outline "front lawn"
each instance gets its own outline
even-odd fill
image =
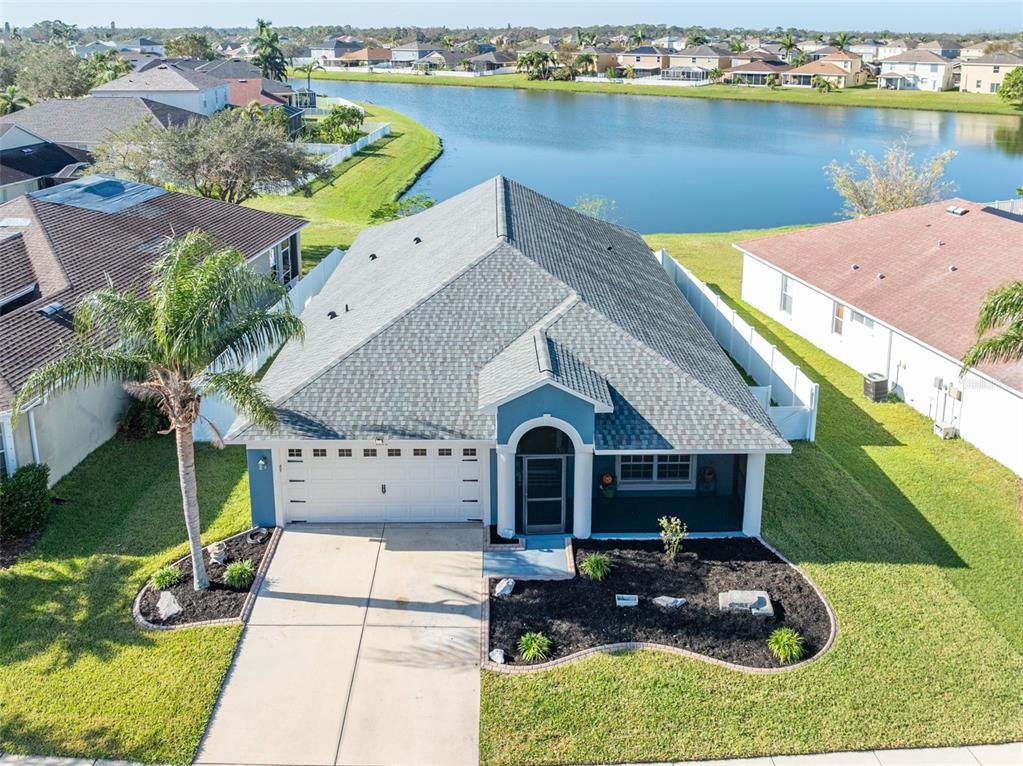
[[[308,271],[335,247],[347,248],[361,230],[371,223],[370,216],[379,207],[397,199],[410,187],[441,152],[440,138],[422,125],[399,113],[375,105],[365,104],[366,120],[374,122],[388,122],[392,125],[390,134],[337,166],[326,180],[313,183],[314,194],[307,196],[301,191],[285,196],[263,196],[247,201],[245,206],[303,217],[311,221],[301,234],[304,271]]]
[[[189,762],[194,755],[240,634],[239,626],[194,628],[160,633],[141,630],[131,618],[132,599],[153,570],[187,553],[173,438],[163,436],[136,443],[116,437],[95,451],[55,487],[55,494],[67,502],[55,507],[51,523],[36,545],[13,567],[0,572],[0,696],[0,752],[55,754],[160,762]],[[249,499],[243,447],[220,450],[197,444],[196,461],[204,543],[219,539],[249,527]]]
[[[808,572],[830,600],[838,615],[839,633],[835,647],[815,664],[775,676],[749,675],[651,651],[602,656],[543,673],[514,676],[482,673],[481,758],[485,764],[576,763],[672,760],[1005,741],[1023,739],[1023,606],[1018,598],[1019,571],[1023,571],[1023,533],[1016,476],[963,441],[938,441],[925,418],[904,404],[870,404],[863,399],[861,376],[738,301],[741,260],[729,244],[756,235],[757,231],[704,235],[656,235],[648,238],[653,248],[663,247],[730,300],[757,329],[822,385],[816,444],[795,443],[793,454],[768,459],[764,536]]]

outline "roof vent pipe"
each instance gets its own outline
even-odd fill
[[[851,265],[851,269],[854,271],[856,271],[860,269],[860,268],[859,264],[854,263]]]
[[[953,272],[957,271],[957,266],[953,264],[952,264],[948,266],[948,270],[949,272]]]
[[[338,315],[336,311],[331,310],[327,312],[327,315],[328,319],[333,319],[337,317]]]
[[[420,237],[416,236],[415,238],[414,236],[413,243],[415,244],[419,244],[423,241],[422,240]]]
[[[371,253],[369,256],[369,260],[373,261],[377,259],[377,255],[375,253]]]
[[[880,280],[886,279],[885,278],[885,274],[881,272],[880,271],[877,275],[877,279]]]
[[[344,307],[345,314],[349,312],[349,304],[346,303]]]

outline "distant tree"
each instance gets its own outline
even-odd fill
[[[798,67],[810,62],[809,55],[804,52],[800,51],[794,55],[789,63],[794,67]]]
[[[443,47],[450,50],[454,47],[455,41],[453,37],[449,34],[445,34],[439,39],[438,43]]]
[[[840,50],[844,50],[851,41],[851,36],[846,32],[840,32],[831,40],[832,44]]]
[[[93,74],[90,70],[86,60],[80,58],[66,48],[41,45],[31,47],[17,76],[16,83],[25,94],[36,100],[51,98],[72,98],[86,95],[94,85]]]
[[[597,62],[596,58],[593,54],[587,53],[581,53],[575,57],[575,65],[584,72],[589,73],[591,70],[596,71]]]
[[[364,119],[364,112],[354,106],[340,105],[334,105],[326,115],[316,123],[315,136],[324,143],[347,144],[352,143],[359,138]]]
[[[730,50],[734,53],[741,53],[745,50],[745,46],[744,42],[740,39],[734,39],[729,42],[728,46]]]
[[[644,44],[646,38],[645,31],[642,27],[638,27],[629,33],[628,41],[629,47],[637,47]]]
[[[792,51],[798,47],[796,41],[791,34],[786,33],[779,43],[779,47],[782,51],[785,57],[785,60],[791,62]]]
[[[211,41],[204,33],[186,32],[167,41],[166,50],[168,56],[181,57],[212,61],[216,56]]]
[[[0,92],[0,115],[4,115],[11,114],[25,108],[31,106],[32,102],[28,97],[20,93],[18,87],[14,85],[10,85],[4,90]]]
[[[604,73],[606,79],[614,79],[617,77],[617,73],[615,67],[611,66],[607,66]]]
[[[119,56],[116,51],[108,51],[90,55],[85,61],[85,65],[92,78],[94,85],[101,85],[123,76],[132,71],[132,67],[130,63]]]
[[[955,189],[954,183],[944,179],[945,166],[956,156],[956,151],[950,150],[936,154],[917,165],[906,140],[889,145],[881,159],[862,151],[855,153],[855,165],[841,165],[834,161],[824,169],[834,188],[845,200],[843,214],[855,218],[917,206],[947,198]]]
[[[54,20],[50,25],[49,41],[52,45],[61,46],[65,46],[73,43],[81,36],[76,24],[68,24],[59,20]]]
[[[811,86],[815,88],[818,92],[823,94],[830,93],[833,88],[831,81],[819,75],[814,75],[811,79]]]
[[[279,34],[271,28],[271,22],[258,18],[256,35],[250,41],[254,55],[251,62],[260,69],[263,77],[283,82],[287,80],[287,64],[280,43]]]
[[[1012,42],[1008,40],[999,40],[997,41],[993,41],[986,44],[983,50],[985,55],[996,52],[1003,51],[1012,52],[1014,49]]]
[[[109,133],[106,139],[92,150],[94,161],[90,169],[92,172],[119,177],[138,182],[150,184],[158,183],[157,172],[154,156],[158,128],[153,125],[147,117],[142,119],[122,130]]]
[[[307,78],[307,89],[311,90],[311,76],[314,71],[325,71],[325,68],[321,64],[314,62],[304,64],[293,67],[295,72],[301,74],[305,74]]]
[[[984,362],[1016,362],[1023,361],[1023,281],[1018,280],[1003,285],[989,292],[981,309],[976,326],[977,341],[967,353],[963,360],[963,369],[975,366]]]
[[[1023,67],[1018,67],[1006,74],[1003,80],[997,91],[1000,98],[1006,102],[1014,105],[1018,108],[1023,108]]]
[[[596,195],[584,195],[577,197],[575,204],[571,207],[575,210],[591,217],[611,222],[617,222],[617,204],[614,199]]]
[[[776,90],[781,84],[780,79],[778,75],[772,72],[767,78],[765,83],[770,90]]]
[[[637,73],[632,63],[624,66],[623,71],[623,76],[627,79],[636,79]]]
[[[688,34],[685,43],[686,47],[695,47],[701,45],[706,44],[707,39],[700,29],[695,29]]]
[[[386,203],[373,211],[370,217],[372,222],[379,223],[397,220],[423,211],[436,204],[434,199],[425,194],[419,193],[390,203]]]

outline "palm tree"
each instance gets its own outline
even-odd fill
[[[196,591],[209,587],[202,552],[192,430],[200,415],[200,398],[212,394],[220,395],[255,423],[272,428],[278,420],[271,404],[252,375],[239,368],[254,354],[304,334],[301,321],[291,310],[284,286],[247,268],[244,256],[235,249],[219,249],[210,235],[195,230],[165,245],[165,252],[156,264],[148,298],[133,290],[120,291],[110,286],[86,296],[74,311],[75,338],[61,357],[33,371],[14,401],[15,418],[29,400],[53,392],[69,390],[82,383],[118,380],[134,397],[155,402],[167,416],[176,441],[181,494]],[[284,302],[281,311],[272,307],[279,301]]]
[[[131,65],[114,51],[109,51],[101,53],[94,54],[87,59],[87,65],[92,72],[95,83],[100,84],[112,81],[125,75],[132,71]]]
[[[745,46],[743,41],[739,39],[734,39],[729,42],[729,49],[734,53],[741,53],[745,50]]]
[[[517,60],[517,71],[524,72],[529,76],[532,72],[534,60],[532,56],[532,52],[520,55]]]
[[[579,67],[584,72],[596,71],[597,58],[591,53],[582,53],[575,57],[575,65]]]
[[[814,75],[811,79],[811,85],[817,89],[819,93],[825,94],[831,92],[833,88],[831,81],[818,75]]]
[[[645,41],[645,31],[642,27],[638,27],[631,32],[628,39],[629,47],[640,47]]]
[[[1023,360],[1023,281],[1017,280],[1006,284],[989,292],[981,309],[976,326],[978,341],[967,353],[963,360],[963,370],[984,362],[1014,362]],[[987,337],[982,337],[994,330],[999,331]]]
[[[835,46],[840,50],[844,50],[851,40],[850,35],[845,32],[840,32],[835,36],[831,42]]]
[[[441,46],[447,49],[452,49],[455,44],[455,40],[451,35],[445,34],[438,41]]]
[[[312,62],[293,67],[294,71],[300,74],[305,74],[307,78],[307,90],[311,90],[311,76],[314,71],[325,71],[325,69],[320,63]]]
[[[708,77],[712,82],[719,80],[723,77],[723,71],[719,68],[715,67],[708,72]]]
[[[786,61],[789,62],[791,58],[792,51],[797,48],[797,44],[791,33],[786,33],[778,45],[783,52]]]
[[[690,48],[705,44],[707,41],[706,37],[699,31],[694,30],[690,32],[686,39],[686,47]]]
[[[624,66],[623,71],[623,76],[628,79],[635,79],[636,75],[636,71],[633,65],[629,64]]]
[[[281,48],[278,33],[271,29],[271,22],[257,19],[257,35],[251,39],[252,50],[255,54],[252,60],[254,64],[260,68],[263,77],[283,82],[287,80],[287,64]]]
[[[4,90],[0,92],[0,115],[7,115],[28,107],[32,105],[32,101],[26,96],[20,93],[19,88],[15,85],[10,85]]]

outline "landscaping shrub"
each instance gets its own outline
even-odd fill
[[[7,540],[23,536],[41,529],[47,521],[50,509],[50,494],[48,485],[49,467],[45,464],[30,464],[20,468],[11,475],[0,480],[0,538]]]
[[[164,590],[178,584],[183,578],[182,573],[178,567],[174,565],[167,565],[155,571],[150,579],[150,585],[157,590]]]
[[[255,577],[255,570],[251,561],[247,560],[238,560],[228,564],[225,570],[224,577],[225,583],[229,586],[238,590],[247,589],[252,583]]]
[[[781,627],[772,632],[767,641],[769,649],[782,664],[787,664],[800,660],[804,653],[804,638],[794,629],[787,627]]]
[[[658,519],[661,530],[660,536],[664,546],[665,558],[671,562],[675,561],[681,549],[682,543],[687,535],[687,527],[679,518],[674,517],[662,517]]]
[[[169,427],[169,421],[166,415],[154,400],[143,400],[132,397],[117,421],[117,431],[132,439],[141,439],[153,436]]]
[[[547,659],[551,648],[551,643],[550,639],[540,632],[527,632],[520,637],[518,643],[518,650],[519,654],[524,661],[532,663]]]
[[[579,568],[582,573],[591,579],[599,581],[609,574],[612,567],[610,558],[605,553],[591,553],[584,558],[580,564]]]

